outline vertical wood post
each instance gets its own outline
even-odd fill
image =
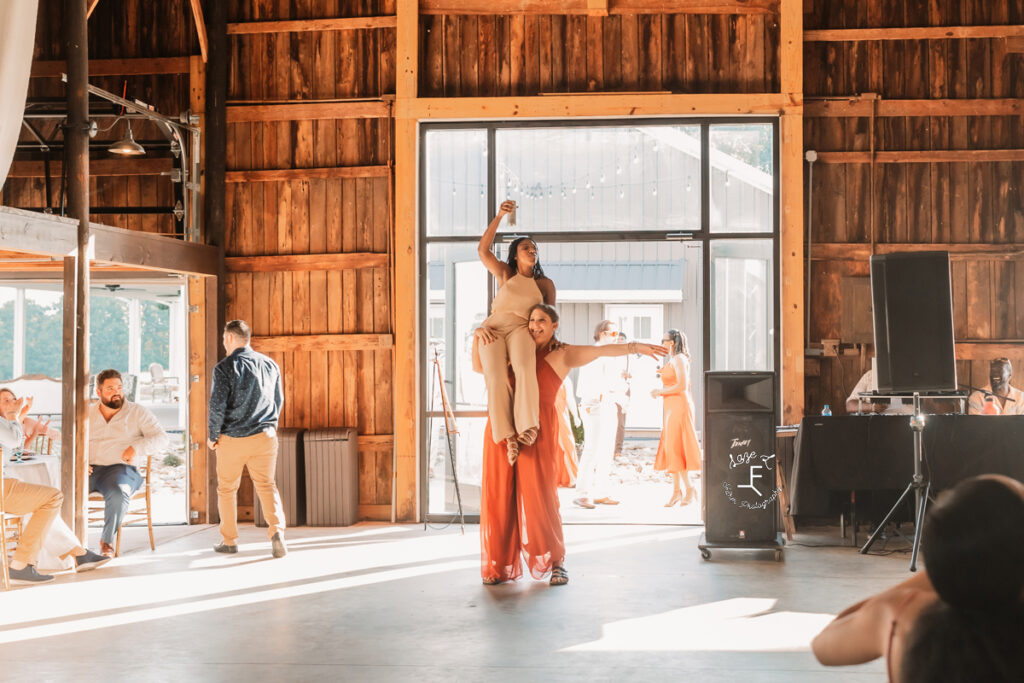
[[[70,529],[75,529],[75,486],[76,478],[75,469],[76,385],[75,347],[76,337],[75,317],[76,309],[76,258],[68,256],[63,259],[63,271],[62,380],[62,401],[61,488],[64,495],[61,516]]]
[[[780,297],[782,364],[780,371],[783,423],[797,423],[804,413],[804,289],[803,262],[804,201],[803,180],[803,109],[786,110],[781,122],[780,175],[781,179],[780,274],[781,280]],[[781,0],[780,11],[781,76],[780,80],[782,93],[788,95],[794,103],[802,104],[803,66],[802,0]]]
[[[395,166],[394,277],[393,304],[396,338],[413,340],[413,343],[398,345],[393,349],[394,369],[394,465],[393,517],[400,521],[414,521],[419,519],[420,512],[418,499],[419,413],[417,409],[419,396],[417,312],[418,307],[417,284],[417,120],[399,117],[395,122]],[[418,96],[418,0],[399,0],[397,6],[396,62],[398,70],[396,80],[396,101],[407,105]],[[409,111],[409,107],[399,105],[398,111]]]
[[[74,491],[75,531],[81,543],[85,546],[87,530],[86,501],[87,496],[88,400],[87,393],[89,370],[88,364],[89,300],[89,264],[90,238],[89,218],[88,93],[87,0],[65,0],[64,31],[68,75],[67,90],[68,114],[65,134],[68,169],[67,179],[70,215],[79,221],[75,292],[75,396],[75,487]]]

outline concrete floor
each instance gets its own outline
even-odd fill
[[[96,572],[61,576],[55,583],[0,593],[0,668],[3,680],[74,681],[480,681],[542,680],[547,681],[884,681],[882,662],[839,670],[820,668],[807,649],[808,640],[842,607],[907,576],[907,555],[859,556],[854,548],[788,546],[779,564],[767,552],[719,551],[704,562],[696,549],[698,527],[586,525],[566,527],[570,584],[556,589],[532,580],[490,588],[479,583],[478,527],[423,531],[423,527],[362,524],[348,528],[300,528],[289,531],[290,555],[273,561],[263,530],[243,526],[240,554],[225,557],[209,551],[220,536],[210,527],[161,527],[156,552],[150,552],[140,530],[130,529],[123,556]],[[836,543],[835,535],[799,535],[797,542]]]

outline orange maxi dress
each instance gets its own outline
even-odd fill
[[[560,455],[557,459],[558,465],[556,484],[560,487],[574,487],[576,482],[578,473],[578,462],[575,439],[572,428],[565,384],[563,383],[557,391],[555,401],[555,408],[559,423],[558,448]]]
[[[539,397],[539,435],[532,446],[522,446],[515,465],[509,466],[505,445],[493,442],[489,428],[484,431],[482,494],[480,525],[481,541],[481,575],[483,579],[505,581],[522,577],[524,561],[533,578],[542,579],[549,575],[553,566],[564,561],[565,550],[557,491],[558,458],[562,455],[558,442],[558,418],[555,407],[555,399],[562,381],[548,363],[542,361],[547,352],[538,351],[536,362]]]
[[[683,360],[687,371],[683,378],[677,378],[675,368],[670,362],[661,369],[661,378],[664,386],[671,386],[680,383],[679,392],[664,395],[663,418],[663,426],[655,462],[655,469],[676,473],[701,469],[701,450],[696,434],[694,414],[694,404],[690,391],[688,371],[690,362]]]

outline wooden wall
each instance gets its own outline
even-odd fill
[[[897,249],[949,249],[953,253],[952,284],[960,382],[987,386],[989,358],[1009,356],[1021,375],[1024,371],[1024,256],[1018,245],[1024,244],[1024,132],[1024,117],[1014,113],[1012,100],[1024,97],[1024,58],[1011,37],[914,40],[825,40],[805,42],[805,146],[822,154],[823,160],[814,165],[811,216],[813,231],[812,303],[809,342],[843,337],[840,321],[842,277],[868,275],[867,255]],[[883,2],[879,0],[845,0],[808,4],[804,30],[941,26],[1003,27],[1024,22],[1024,2]],[[840,404],[861,375],[861,358],[827,358],[808,363],[805,387],[808,412],[818,410],[823,403]],[[869,152],[873,140],[875,152],[903,152],[888,159],[909,159],[908,151],[983,150],[1018,150],[1014,160],[993,160],[954,153],[947,162],[891,163],[834,163],[822,152]],[[815,98],[841,98],[873,92],[894,109],[879,117],[814,115],[809,111]],[[977,100],[946,115],[890,115],[901,110],[911,114],[922,111],[919,100]]]
[[[751,92],[773,92],[779,89],[777,18],[773,15],[709,15],[665,14],[594,16],[520,14],[516,15],[424,15],[420,25],[420,93],[423,97],[536,95],[542,93],[668,91],[680,93]]]
[[[227,317],[248,319],[257,338],[255,348],[288,348],[316,337],[315,348],[267,351],[282,366],[286,404],[280,426],[310,428],[356,426],[360,435],[359,488],[360,517],[390,520],[392,461],[392,352],[371,339],[369,347],[350,335],[391,333],[390,241],[392,208],[389,164],[391,160],[391,125],[389,117],[347,118],[343,112],[302,119],[286,114],[275,120],[236,120],[228,124],[227,254],[231,270],[226,284]],[[378,101],[395,91],[394,27],[327,31],[280,31],[256,34],[229,34],[230,66],[228,92],[229,113],[233,106],[362,98]],[[230,24],[259,21],[395,15],[394,2],[291,2],[236,0],[228,8]],[[307,264],[288,266],[277,255],[381,255],[376,267],[348,267],[338,260],[310,269]],[[243,273],[232,266],[232,257],[261,256]]]

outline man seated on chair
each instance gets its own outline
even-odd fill
[[[128,509],[132,496],[145,481],[136,465],[148,455],[157,453],[168,445],[169,439],[154,414],[141,405],[125,400],[121,375],[117,370],[107,369],[96,375],[96,392],[100,402],[89,407],[89,491],[103,494],[105,502],[104,523],[101,539],[101,552],[111,557],[114,553],[114,542]]]
[[[968,414],[1024,415],[1024,391],[1015,388],[1010,384],[1013,374],[1011,362],[1006,358],[1001,358],[990,361],[990,384],[989,391],[979,390],[972,392],[969,397],[968,408]],[[986,400],[988,396],[992,396],[992,413],[986,411]]]

